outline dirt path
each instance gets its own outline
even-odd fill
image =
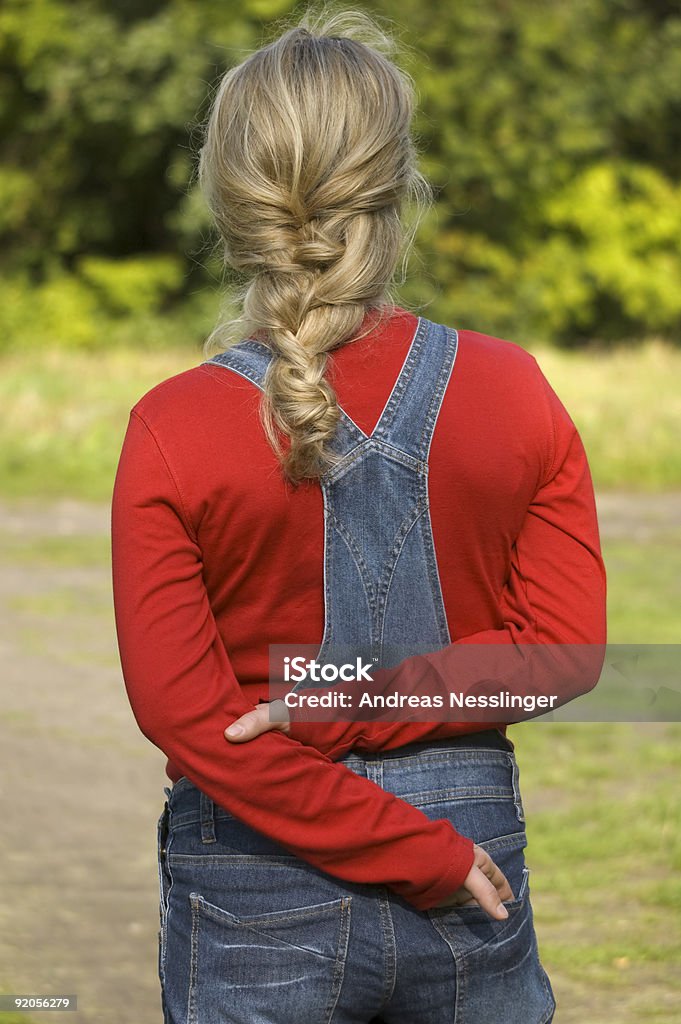
[[[3,697],[0,725],[3,819],[0,847],[3,898],[0,907],[0,985],[17,993],[76,993],[79,1010],[67,1019],[81,1024],[155,1024],[161,1020],[155,963],[158,910],[156,898],[155,823],[164,803],[165,757],[138,732],[125,696],[117,655],[106,551],[108,509],[65,502],[50,506],[0,507],[0,600],[1,604],[0,653],[3,669]],[[86,547],[71,554],[71,537]],[[53,1014],[37,1013],[34,1020],[53,1020]],[[92,564],[77,564],[83,556]]]
[[[0,988],[19,993],[77,993],[79,1010],[67,1019],[83,1024],[159,1024],[161,1017],[156,968],[156,940],[158,925],[155,824],[164,802],[165,757],[141,736],[129,708],[120,675],[111,602],[108,556],[109,508],[67,501],[55,503],[0,503],[0,655],[3,678],[3,700],[0,715],[2,826],[0,852],[3,897],[0,906]],[[602,537],[649,537],[681,522],[681,493],[656,496],[609,494],[599,497]],[[35,1021],[54,1019],[39,1012]]]

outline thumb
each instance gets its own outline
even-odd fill
[[[267,704],[262,704],[241,716],[225,730],[224,735],[230,742],[242,742],[250,740],[271,729],[280,727],[279,723],[270,721]]]

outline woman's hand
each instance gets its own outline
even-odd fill
[[[505,876],[484,849],[476,844],[474,848],[475,856],[474,863],[463,884],[456,892],[435,906],[443,908],[474,905],[478,905],[492,917],[498,919],[505,919],[509,914],[501,901],[513,899],[513,893]],[[290,721],[287,708],[282,699],[268,703],[262,703],[236,720],[224,732],[226,739],[236,743],[249,741],[270,730],[277,729],[289,734]]]
[[[513,893],[505,876],[483,848],[474,844],[475,858],[474,863],[461,888],[452,895],[435,906],[444,908],[461,906],[478,905],[492,917],[498,919],[505,919],[509,914],[501,901],[513,899]]]
[[[232,742],[244,742],[255,738],[264,732],[274,729],[278,729],[288,734],[290,723],[288,709],[282,700],[276,700],[268,703],[262,703],[236,720],[224,732],[225,738]]]

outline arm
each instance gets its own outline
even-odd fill
[[[510,572],[500,597],[504,626],[464,636],[441,650],[407,659],[395,668],[374,673],[382,688],[397,687],[400,693],[457,690],[471,694],[492,693],[506,689],[522,694],[559,692],[559,706],[594,687],[602,669],[606,631],[606,577],[601,551],[592,480],[583,443],[568,413],[538,368],[546,397],[545,429],[554,439],[552,455],[513,548]],[[470,731],[470,722],[425,722],[399,721],[304,721],[304,714],[295,709],[287,734],[337,759],[353,747],[369,751],[395,748],[412,742],[445,738]],[[515,709],[502,712],[495,710],[493,724],[520,720],[544,713],[543,708],[527,714]],[[523,645],[560,645],[552,647]]]
[[[278,732],[262,736],[256,745],[226,745],[223,734],[225,725],[253,707],[243,695],[213,617],[202,576],[202,556],[172,471],[146,422],[133,409],[121,453],[112,499],[112,564],[115,616],[122,670],[133,713],[143,734],[166,754],[196,786],[231,813],[313,865],[347,881],[388,885],[418,909],[428,909],[461,887],[474,862],[473,841],[457,833],[446,819],[431,821],[424,813],[322,754]]]

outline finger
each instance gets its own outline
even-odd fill
[[[236,742],[248,741],[271,729],[279,727],[278,723],[269,721],[268,704],[262,704],[251,711],[247,712],[234,722],[225,730],[224,735],[229,741]]]
[[[485,856],[480,859],[477,865],[492,883],[497,891],[501,900],[513,899],[513,893],[511,887],[502,871],[489,855],[485,851]]]
[[[500,900],[506,900],[513,899],[513,893],[509,883],[506,877],[498,866],[493,862],[491,862],[493,870],[492,873],[487,876],[496,889],[498,896]]]
[[[496,919],[505,919],[508,915],[508,911],[504,906],[495,887],[481,870],[471,878],[467,880],[467,887],[482,908],[492,917]]]

